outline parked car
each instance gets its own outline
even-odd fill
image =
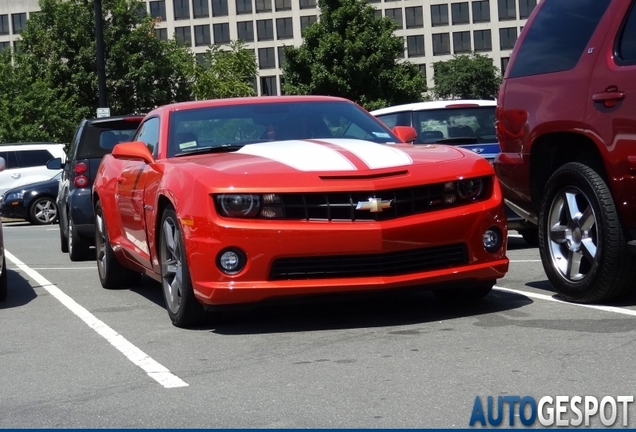
[[[631,292],[636,284],[636,105],[636,11],[633,1],[613,0],[579,0],[575,2],[543,0],[535,8],[515,46],[499,93],[496,125],[502,152],[495,158],[494,167],[503,186],[505,199],[520,215],[538,224],[540,254],[547,277],[557,293],[567,300],[585,303],[615,300]]]
[[[58,213],[56,201],[61,175],[61,171],[49,180],[33,183],[6,191],[2,200],[2,216],[10,218],[24,219],[33,224],[40,225],[57,223],[58,219]]]
[[[68,149],[66,162],[59,158],[51,161],[47,166],[52,169],[63,168],[56,201],[59,214],[60,246],[61,252],[68,252],[71,261],[81,261],[89,258],[90,247],[94,245],[94,235],[95,231],[93,207],[91,200],[91,192],[93,180],[103,156],[111,152],[117,142],[129,141],[144,116],[132,115],[129,116],[116,116],[82,120],[76,131]]]
[[[375,116],[389,127],[400,126],[413,126],[418,134],[414,144],[424,144],[439,143],[460,146],[483,156],[492,163],[500,150],[495,131],[495,120],[496,100],[487,100],[460,99],[462,100],[444,100],[420,102],[393,106],[371,111],[371,114]],[[534,246],[538,246],[538,233],[536,224],[531,223],[506,206],[506,213],[508,221],[508,228],[519,232],[527,243]]]
[[[48,169],[46,165],[48,161],[54,158],[59,158],[63,160],[65,156],[64,144],[60,144],[49,142],[43,142],[39,143],[14,143],[0,144],[0,155],[5,161],[6,168],[0,172],[0,197],[8,190],[20,186],[40,181],[48,180],[53,175],[60,171],[59,169],[55,172]]]
[[[6,300],[8,293],[8,278],[7,271],[5,254],[4,250],[3,231],[3,227],[1,217],[0,220],[0,301]],[[6,164],[4,158],[0,157],[0,173],[5,170]]]
[[[395,127],[393,131],[350,100],[323,96],[279,96],[187,102],[159,107],[148,114],[130,143],[119,144],[102,160],[94,182],[97,264],[101,286],[111,289],[136,284],[142,272],[161,283],[169,317],[177,327],[195,324],[205,309],[258,302],[275,298],[359,291],[427,287],[443,298],[474,300],[486,296],[508,269],[505,240],[507,228],[499,185],[490,162],[473,152],[446,145],[416,146],[404,143],[416,138],[413,127]]]

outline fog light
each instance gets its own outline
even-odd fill
[[[237,249],[231,248],[233,249],[227,249],[223,251],[218,255],[217,260],[217,265],[220,269],[222,271],[227,274],[235,274],[241,271],[245,266],[246,262],[246,258],[245,254],[241,251]]]
[[[503,242],[503,236],[501,230],[497,227],[494,226],[487,229],[484,233],[482,238],[484,247],[489,253],[493,253],[497,251],[501,246]]]

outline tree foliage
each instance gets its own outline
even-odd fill
[[[218,45],[212,45],[204,55],[202,61],[195,66],[195,81],[193,85],[193,94],[198,99],[209,99],[248,96],[256,96],[253,83],[258,74],[254,52],[245,48],[245,43],[241,41],[233,41],[230,46],[230,50],[221,49]]]
[[[0,139],[24,141],[46,139],[68,142],[81,117],[93,117],[98,106],[98,94],[94,2],[85,0],[40,0],[41,11],[31,16],[21,34],[21,40],[13,58],[13,65],[5,63],[0,70],[0,82],[18,81],[21,91],[0,95],[0,105],[5,104],[18,108],[18,115],[13,118],[0,118],[0,131],[8,131]],[[105,62],[108,105],[112,115],[145,112],[159,105],[190,99],[192,94],[192,79],[195,65],[191,52],[174,41],[162,41],[155,37],[155,22],[145,14],[144,4],[136,0],[103,0]],[[11,123],[22,123],[21,127]]]
[[[304,43],[299,47],[285,47],[284,80],[284,91],[288,94],[319,94],[345,97],[355,101],[366,108],[371,109],[397,104],[419,101],[426,90],[426,82],[417,65],[397,60],[405,52],[403,39],[394,35],[395,23],[390,17],[375,18],[375,9],[364,0],[319,0],[320,20],[303,30]]]
[[[433,63],[434,74],[433,78],[435,85],[431,91],[435,98],[442,99],[495,99],[501,83],[501,78],[498,68],[494,66],[492,59],[486,56],[475,53],[468,55],[455,55],[451,60]]]

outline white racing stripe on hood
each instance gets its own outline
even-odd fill
[[[246,145],[236,152],[266,158],[289,166],[301,171],[355,171],[356,167],[347,158],[337,151],[324,145],[319,144],[306,141],[292,140],[286,141]]]
[[[405,152],[389,145],[374,143],[366,141],[351,139],[322,139],[320,140],[342,148],[354,154],[362,160],[369,168],[374,169],[393,167],[413,164],[411,157]]]

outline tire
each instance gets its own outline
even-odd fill
[[[183,234],[176,213],[171,206],[164,210],[161,220],[159,237],[159,256],[161,267],[161,277],[162,289],[168,314],[173,324],[178,327],[190,327],[200,322],[203,318],[205,313],[201,303],[195,298],[192,286],[189,269],[185,252]]]
[[[95,234],[96,260],[100,282],[103,287],[107,289],[119,289],[139,285],[141,274],[122,265],[117,258],[110,244],[107,227],[104,220],[101,202],[98,201],[95,207]]]
[[[518,230],[518,232],[522,237],[527,244],[533,247],[537,247],[539,245],[538,232],[538,227],[534,227],[532,228],[526,228]]]
[[[8,292],[8,279],[6,263],[6,259],[3,255],[2,266],[0,276],[0,301],[2,301],[6,300]]]
[[[555,291],[566,300],[583,303],[605,302],[617,299],[625,295],[631,287],[636,277],[636,257],[627,252],[626,237],[611,193],[605,181],[596,171],[582,163],[568,163],[559,168],[548,181],[539,214],[539,248],[544,270]]]
[[[61,252],[66,253],[70,252],[69,251],[68,243],[68,239],[65,233],[61,223],[60,223],[59,227],[60,243],[60,248]]]
[[[69,216],[68,223],[68,246],[69,258],[73,261],[86,261],[89,257],[89,242],[84,237],[80,236],[74,228],[73,223],[71,218]]]
[[[445,301],[461,302],[476,301],[481,299],[490,293],[496,281],[492,280],[493,281],[482,282],[473,284],[469,283],[461,286],[433,290],[434,295],[439,299]]]
[[[58,220],[58,209],[54,199],[47,197],[42,197],[35,200],[31,205],[29,212],[29,221],[33,224],[38,225],[55,224]]]

